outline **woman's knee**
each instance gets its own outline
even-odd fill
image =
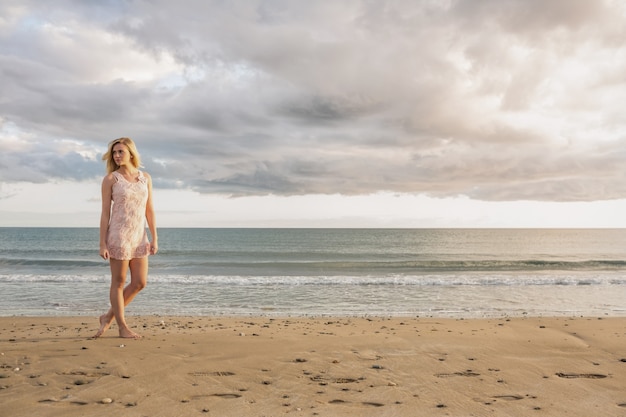
[[[145,288],[147,284],[146,281],[139,281],[132,283],[132,284],[136,290],[136,291],[140,291],[144,289]]]
[[[126,280],[125,277],[113,275],[111,281],[111,287],[116,288],[124,288]]]
[[[131,280],[129,287],[130,288],[132,292],[136,293],[144,289],[147,285],[146,280]]]

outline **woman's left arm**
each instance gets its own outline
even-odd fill
[[[146,174],[148,181],[148,197],[146,205],[146,211],[145,215],[147,220],[150,233],[151,237],[150,252],[153,255],[158,252],[158,239],[155,214],[153,203],[152,192],[152,180],[150,175]]]

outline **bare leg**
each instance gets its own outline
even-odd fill
[[[129,261],[110,259],[111,280],[110,293],[110,299],[111,307],[108,312],[99,317],[100,327],[94,338],[96,338],[101,336],[110,326],[113,320],[119,313],[121,306],[121,321],[123,326],[125,323],[123,305],[123,287],[125,283],[128,269]]]
[[[115,318],[114,312],[112,307],[104,314],[99,317],[100,325],[100,329],[94,337],[96,338],[100,336],[107,331]],[[130,303],[137,293],[136,287],[132,287],[129,285],[124,288],[123,294],[124,300],[124,306],[126,306]]]
[[[123,316],[124,307],[129,304],[142,289],[145,288],[147,282],[148,266],[148,257],[144,257],[142,258],[133,258],[129,263],[131,278],[130,284],[124,288],[123,297],[124,305],[121,310]],[[131,338],[141,338],[141,336],[129,329],[128,326],[123,327],[119,325],[119,333],[120,337]]]
[[[108,319],[108,314],[110,313],[105,313],[99,317],[99,321],[100,325],[98,332],[92,337],[97,338],[101,336],[109,329],[111,322],[112,321]]]
[[[146,285],[147,280],[148,262],[148,257],[144,258],[138,258],[128,261],[123,261],[111,259],[111,265],[112,279],[110,292],[111,306],[108,312],[99,317],[100,327],[94,338],[100,337],[110,326],[115,317],[118,324],[120,337],[129,338],[139,338],[140,336],[129,329],[126,323],[124,315],[124,309]],[[123,288],[126,279],[127,271],[130,266],[131,274],[131,281],[129,285]]]

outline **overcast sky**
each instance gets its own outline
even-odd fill
[[[134,138],[153,181],[159,226],[489,227],[626,227],[626,3],[622,1],[574,0],[361,1],[357,0],[211,1],[203,0],[1,1],[0,6],[0,226],[97,226],[100,212],[100,183],[105,172],[101,156],[110,140],[123,136]]]

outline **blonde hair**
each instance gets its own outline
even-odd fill
[[[115,162],[113,158],[113,149],[115,145],[120,144],[125,145],[130,153],[131,157],[131,162],[135,168],[141,167],[141,159],[135,144],[132,139],[127,137],[123,137],[111,141],[108,145],[108,149],[106,153],[102,156],[102,160],[106,161],[106,165],[107,173],[109,174],[120,168]]]

